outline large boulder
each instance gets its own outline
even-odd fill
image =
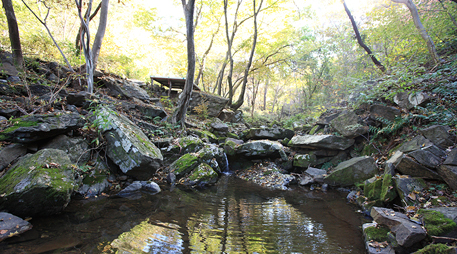
[[[2,212],[0,212],[0,242],[7,238],[21,234],[31,229],[33,227],[32,226],[29,222],[22,219],[14,215],[8,213]]]
[[[14,125],[4,130],[0,135],[0,141],[4,140],[19,143],[25,143],[37,141],[56,136],[83,127],[85,121],[78,113],[55,113],[54,114],[44,115],[36,115],[26,116],[12,120]]]
[[[117,165],[123,173],[134,177],[140,180],[147,180],[153,176],[157,169],[161,166],[163,159],[161,152],[147,137],[141,130],[126,117],[105,108],[101,108],[97,115],[98,127],[103,130],[103,134],[107,141],[107,156]]]
[[[420,132],[429,140],[442,149],[446,149],[450,146],[454,145],[455,140],[456,142],[456,137],[449,132],[450,130],[450,126],[435,125],[421,130]]]
[[[330,126],[343,136],[347,138],[354,138],[367,133],[368,131],[368,126],[365,125],[359,116],[358,116],[352,111],[343,111],[339,116],[334,119],[330,121]]]
[[[420,157],[414,152],[407,154],[405,154],[397,150],[392,156],[386,163],[392,163],[395,167],[396,170],[405,175],[409,175],[415,177],[420,177],[429,179],[442,180],[438,173],[435,171],[417,162],[412,156],[416,155],[416,157],[422,159],[426,162],[429,158],[424,157]],[[429,157],[433,159],[429,161],[430,164],[435,163],[433,157]]]
[[[309,153],[311,154],[298,154],[294,155],[293,164],[294,167],[304,168],[308,168],[309,166],[313,166],[316,164],[317,160],[317,158],[315,154],[313,153]]]
[[[243,138],[246,140],[259,140],[263,139],[274,140],[284,139],[286,138],[291,139],[294,135],[295,134],[293,130],[278,127],[274,128],[252,128],[243,132]]]
[[[217,117],[228,103],[228,99],[215,95],[205,93],[196,91],[192,91],[192,97],[189,106],[189,108],[191,112],[195,112],[194,110],[197,106],[202,104],[203,103],[207,103],[208,115],[210,117]]]
[[[280,157],[286,160],[287,157],[283,149],[284,148],[281,143],[275,141],[263,140],[253,141],[245,143],[236,147],[236,153],[248,157],[256,157],[254,158],[263,157]]]
[[[84,138],[80,137],[71,138],[65,135],[59,135],[48,142],[41,147],[41,149],[46,149],[50,148],[64,151],[69,157],[72,163],[80,165],[84,165],[90,158],[91,154],[89,148],[89,144]]]
[[[383,118],[381,119],[386,119],[393,122],[395,118],[400,116],[401,115],[401,111],[395,107],[391,107],[378,104],[375,104],[370,106],[370,114],[372,118],[376,119]]]
[[[391,209],[378,207],[373,207],[370,214],[377,223],[381,225],[387,226],[395,236],[396,240],[398,244],[404,247],[410,247],[415,244],[423,240],[427,235],[426,231],[419,225],[409,220],[407,216],[401,213],[395,211]]]
[[[116,97],[122,97],[131,99],[134,98],[147,102],[149,102],[151,99],[146,91],[139,86],[136,82],[126,79],[122,79],[106,76],[101,79],[103,83],[109,90],[109,95]]]
[[[182,155],[188,153],[194,153],[200,150],[204,145],[203,141],[200,138],[192,136],[188,136],[180,138],[174,139],[170,141],[167,147],[160,148],[164,157],[164,159],[166,163],[170,162],[170,163],[177,159]]]
[[[20,157],[26,154],[27,152],[27,148],[25,145],[19,144],[12,144],[5,147],[1,148],[0,153],[0,171],[6,168],[10,164]]]
[[[457,149],[452,149],[443,163],[438,169],[438,173],[443,179],[452,189],[457,190]]]
[[[36,154],[30,154],[23,157],[9,169],[7,173],[0,179],[0,193],[2,193],[0,201],[0,210],[4,210],[22,217],[29,216],[47,216],[61,212],[66,207],[70,200],[70,196],[77,185],[74,174],[72,164],[67,154],[61,150],[51,149],[39,150]]]
[[[300,148],[317,149],[322,148],[326,149],[339,150],[345,150],[352,146],[356,142],[352,139],[349,139],[342,137],[331,135],[305,135],[301,136],[294,136],[289,142],[288,146]]]
[[[378,172],[376,164],[373,158],[368,156],[361,157],[357,157],[341,163],[336,167],[334,171],[324,178],[324,182],[325,182],[332,186],[344,186],[342,187],[350,186],[363,181],[372,177]]]

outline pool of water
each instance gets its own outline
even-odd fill
[[[231,176],[223,176],[214,187],[199,191],[187,191],[163,186],[163,191],[156,195],[141,194],[130,198],[100,198],[96,200],[73,200],[61,215],[45,218],[32,218],[33,229],[21,236],[12,238],[0,243],[0,253],[99,253],[113,251],[120,253],[365,253],[361,230],[362,219],[346,201],[344,193],[329,191],[327,193],[307,191],[300,188],[284,191],[269,190]],[[110,245],[114,241],[115,249]]]

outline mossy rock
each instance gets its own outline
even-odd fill
[[[0,191],[1,195],[0,204],[0,210],[6,210],[9,212],[22,217],[29,216],[49,216],[61,212],[67,205],[76,186],[73,167],[67,154],[60,150],[54,149],[43,149],[32,155],[26,155],[11,168],[0,180]]]
[[[394,187],[394,182],[392,179],[392,175],[390,174],[384,174],[382,182],[381,194],[380,197],[381,201],[386,202],[384,203],[391,202],[397,197],[397,193],[395,188]]]
[[[456,225],[456,223],[452,220],[445,217],[441,212],[430,210],[420,209],[419,211],[418,209],[418,214],[422,215],[422,219],[424,223],[424,225],[429,235],[436,236],[444,235],[445,234],[450,232],[455,229]]]
[[[236,149],[237,145],[234,141],[230,140],[226,140],[223,146],[225,153],[229,156],[234,156],[236,153]]]
[[[191,186],[195,186],[202,187],[209,184],[213,184],[217,181],[218,175],[218,173],[214,171],[212,167],[209,165],[205,163],[201,163],[187,178],[184,182],[186,185]]]
[[[227,138],[240,139],[240,138],[237,134],[229,132],[226,134]]]
[[[379,200],[381,195],[382,184],[382,180],[381,178],[377,178],[374,182],[370,183],[366,183],[364,187],[364,194],[368,199],[372,201],[375,200]]]
[[[376,205],[382,206],[385,203],[392,202],[396,198],[397,194],[393,185],[392,175],[388,174],[384,174],[382,178],[378,177],[372,182],[366,182],[364,185],[364,195],[371,201],[375,201]]]
[[[189,129],[189,132],[194,134],[198,136],[200,138],[204,140],[206,139],[207,140],[210,142],[217,142],[217,140],[218,138],[212,133],[210,131],[197,129]]]
[[[317,134],[315,133],[318,131],[320,127],[319,125],[315,125],[309,132],[308,134],[311,135]]]
[[[444,244],[438,243],[440,244],[432,244],[428,245],[414,253],[415,254],[446,254],[451,253],[452,248]]]
[[[177,177],[181,177],[190,172],[196,167],[199,161],[199,160],[198,156],[193,154],[188,153],[182,156],[170,165],[170,172],[174,173]]]
[[[388,234],[390,231],[391,230],[387,227],[381,226],[379,225],[375,227],[368,227],[364,229],[364,233],[367,241],[372,241],[383,242],[388,240]]]

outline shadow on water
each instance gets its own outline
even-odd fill
[[[86,200],[72,201],[63,214],[48,218],[32,219],[33,229],[21,236],[10,239],[0,244],[0,253],[57,253],[86,253],[100,253],[108,249],[111,242],[122,253],[365,253],[361,232],[361,218],[346,201],[343,194],[335,192],[321,193],[309,192],[299,189],[287,191],[271,191],[228,175],[221,177],[216,186],[200,191],[184,191],[177,188],[170,192],[164,185],[164,189],[160,194],[153,196],[142,194],[130,199],[120,198],[106,198],[90,201]]]

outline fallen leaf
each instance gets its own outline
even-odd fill
[[[414,201],[416,200],[416,195],[413,191],[412,193],[408,194],[408,198],[409,198]]]
[[[9,230],[0,230],[0,234],[6,234],[8,231]]]

